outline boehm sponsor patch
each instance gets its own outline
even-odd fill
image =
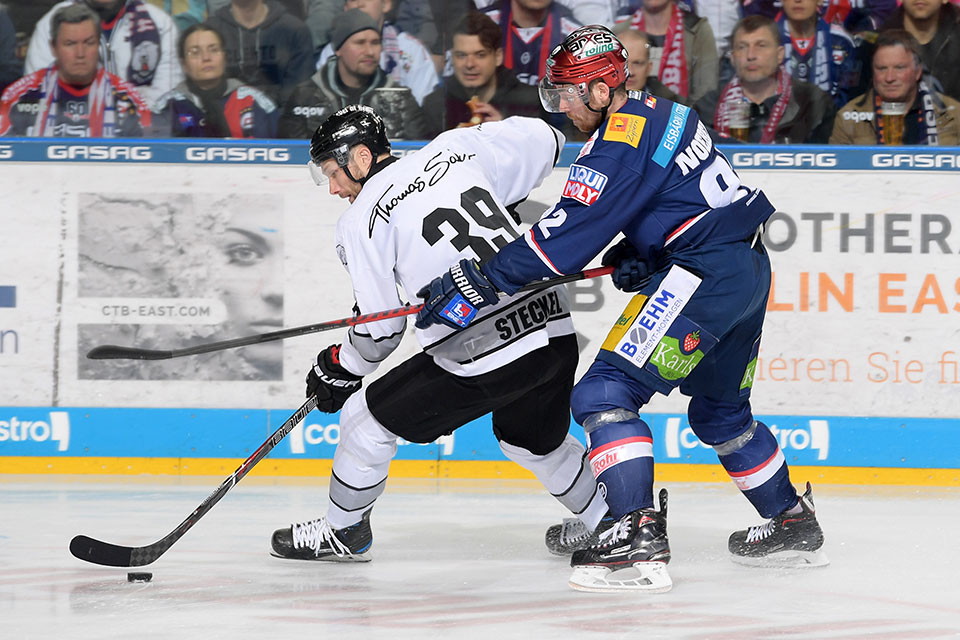
[[[572,164],[563,191],[563,197],[572,198],[589,206],[596,202],[608,180],[606,175],[582,165]]]
[[[685,323],[679,315],[701,283],[700,277],[674,264],[655,292],[648,297],[639,294],[631,301],[602,345],[599,358],[609,361],[611,357],[618,365],[629,364],[630,368],[643,369],[650,359],[659,354],[665,375],[654,364],[653,369],[665,379],[684,369],[685,365],[679,360],[668,360],[669,353],[658,349],[674,322]],[[685,342],[685,362],[707,337],[702,331],[696,335],[687,336],[685,331],[680,340]],[[676,341],[678,327],[670,333],[671,343]]]

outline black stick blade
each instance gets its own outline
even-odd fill
[[[173,357],[172,351],[166,350],[152,350],[112,345],[103,345],[92,348],[87,354],[87,359],[124,359],[147,360],[158,360],[169,359]]]
[[[150,562],[133,562],[133,548],[119,546],[93,539],[83,535],[77,535],[72,540],[69,547],[72,554],[79,559],[99,565],[118,567],[124,567],[141,566]]]

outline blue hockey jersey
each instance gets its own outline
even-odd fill
[[[622,231],[645,260],[651,272],[666,267],[687,248],[713,243],[726,243],[750,238],[774,210],[762,192],[744,186],[724,156],[714,146],[706,128],[692,109],[646,93],[631,92],[625,105],[607,118],[585,144],[568,175],[560,201],[523,236],[507,245],[483,266],[483,272],[500,289],[510,294],[528,282],[580,271]]]

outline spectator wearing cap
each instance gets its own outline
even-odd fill
[[[34,29],[26,55],[24,72],[28,74],[50,66],[55,60],[50,46],[52,17],[60,9],[75,4],[84,4],[99,17],[99,33],[100,63],[107,71],[133,85],[140,96],[150,104],[182,80],[182,72],[175,55],[178,31],[172,17],[153,5],[146,4],[141,0],[66,0],[57,4],[38,21]]]
[[[230,4],[218,10],[206,21],[223,36],[226,59],[226,75],[261,90],[279,104],[291,94],[296,85],[309,77],[313,69],[313,45],[309,29],[300,19],[292,15],[277,0],[232,0]]]
[[[380,67],[399,84],[410,88],[418,104],[422,104],[425,97],[436,88],[439,80],[433,60],[428,51],[419,40],[385,21],[385,17],[393,8],[393,0],[346,0],[343,10],[359,9],[369,14],[380,26],[382,48]],[[321,52],[317,68],[321,68],[334,52],[332,44],[328,44]]]
[[[423,105],[429,123],[444,130],[498,120],[515,115],[541,117],[545,115],[541,107],[537,88],[521,83],[512,71],[503,66],[503,53],[500,28],[491,18],[479,12],[470,12],[454,29],[451,56],[453,75],[445,80],[444,86],[429,94]]]
[[[871,89],[848,103],[837,113],[829,143],[834,144],[873,145],[898,144],[940,146],[955,146],[960,144],[960,102],[933,89],[924,79],[919,45],[910,33],[903,30],[885,30],[878,35],[872,62],[873,72]],[[900,105],[902,134],[899,141],[894,141],[884,128],[882,114],[886,104]]]
[[[226,66],[222,36],[208,24],[194,24],[184,31],[179,41],[178,54],[186,76],[186,80],[160,98],[154,108],[154,124],[158,135],[191,137],[276,138],[279,112],[275,104],[266,94],[235,79],[225,77]]]
[[[361,9],[352,9],[339,15],[334,22],[331,32],[331,41],[335,54],[311,77],[298,85],[284,105],[280,123],[280,136],[294,138],[308,138],[328,115],[350,104],[362,104],[373,107],[383,119],[388,137],[395,139],[424,139],[429,131],[424,115],[408,87],[402,87],[379,67],[382,48],[379,23]]]

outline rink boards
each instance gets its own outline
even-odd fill
[[[37,408],[4,408],[0,414],[0,446],[8,458],[0,458],[5,473],[89,473],[201,475],[225,475],[256,450],[291,414],[291,410]],[[802,477],[843,484],[850,483],[960,485],[960,470],[942,468],[945,453],[960,450],[960,438],[954,420],[784,416],[756,416],[772,429],[790,466],[803,468]],[[503,478],[527,478],[526,472],[502,458],[487,416],[427,445],[401,441],[391,473],[402,476]],[[727,481],[712,449],[698,442],[683,415],[645,414],[654,433],[654,453],[661,479],[677,481]],[[274,475],[325,475],[339,438],[339,415],[314,412],[273,449],[268,459],[260,463],[259,472]],[[583,441],[581,428],[575,426],[571,431]]]
[[[347,205],[312,184],[304,168],[308,146],[300,142],[3,140],[0,144],[0,176],[5,187],[0,281],[0,473],[228,474],[258,447],[302,402],[304,371],[314,352],[343,338],[343,331],[275,343],[256,355],[228,352],[209,357],[150,363],[88,361],[83,354],[98,343],[172,348],[349,316],[353,298],[332,242],[334,224]],[[773,265],[774,279],[754,385],[754,411],[775,431],[789,463],[821,482],[960,485],[960,203],[960,149],[741,146],[723,150],[746,184],[763,188],[777,208],[764,237]],[[430,477],[526,477],[501,455],[485,418],[432,445],[400,444],[392,474]],[[656,398],[650,408],[658,475],[669,480],[727,481],[712,451],[695,440],[686,423],[684,397]],[[338,437],[338,417],[314,413],[253,472],[280,475],[325,475]],[[571,285],[573,315],[582,346],[580,375],[628,299],[605,279]],[[232,216],[238,210],[251,219],[278,259],[255,275],[238,278],[214,259],[223,230],[240,225]],[[559,195],[579,146],[567,145],[556,168],[520,211],[530,222]],[[282,301],[277,316],[243,325],[242,318],[262,312],[237,307],[235,299],[263,297],[269,280]],[[388,366],[416,352],[415,337],[408,335]],[[394,153],[404,155],[421,145],[398,142]],[[236,280],[260,283],[254,292],[238,286]]]

